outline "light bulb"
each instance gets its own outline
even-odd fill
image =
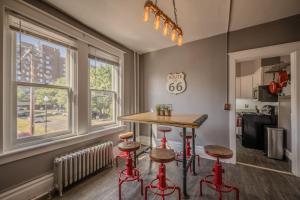
[[[176,39],[176,32],[177,34],[176,29],[173,29],[172,31],[171,40],[174,42]]]
[[[144,22],[147,22],[149,19],[149,8],[147,5],[144,9]]]
[[[183,37],[182,34],[179,34],[178,37],[178,44],[177,42],[178,46],[182,46],[183,41]]]
[[[169,23],[166,21],[165,21],[163,29],[163,35],[166,36],[168,35],[169,29]]]
[[[155,30],[158,30],[160,26],[160,16],[158,12],[155,16],[154,27]]]

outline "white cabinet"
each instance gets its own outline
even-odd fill
[[[236,77],[236,98],[241,98],[241,77]]]
[[[256,60],[252,61],[248,61],[240,63],[237,65],[236,74],[237,72],[236,83],[236,98],[253,98],[253,91],[259,87],[257,86],[262,85],[263,76],[262,69],[260,66],[260,62],[259,60]]]
[[[252,98],[253,84],[253,77],[252,75],[248,75],[246,76],[242,76],[241,79],[241,86],[240,84],[241,90],[241,98]]]
[[[253,88],[256,88],[260,85],[262,85],[262,69],[261,67],[259,68],[254,72],[253,77]]]

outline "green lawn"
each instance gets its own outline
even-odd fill
[[[67,130],[68,126],[68,116],[58,115],[52,115],[54,116],[49,116],[47,119],[47,133],[50,133],[60,131]],[[18,134],[22,134],[23,133],[31,135],[30,134],[30,120],[27,118],[17,118],[17,128]],[[35,123],[34,126],[34,136],[43,135],[45,134],[45,127],[46,123],[44,122],[40,123]]]

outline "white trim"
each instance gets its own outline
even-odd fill
[[[44,176],[26,183],[21,185],[17,187],[2,193],[0,193],[0,199],[3,200],[20,200],[37,199],[49,193],[53,190],[54,180],[54,175],[55,174],[51,173]]]
[[[236,145],[235,122],[235,106],[236,102],[235,93],[235,78],[236,74],[235,70],[237,62],[252,60],[257,58],[276,57],[274,56],[291,55],[291,80],[292,84],[291,91],[292,129],[292,173],[297,176],[300,176],[300,144],[300,138],[299,134],[298,125],[300,122],[300,106],[298,106],[298,102],[300,102],[300,82],[296,79],[300,77],[300,42],[292,42],[294,43],[289,43],[254,49],[247,50],[243,51],[235,52],[229,54],[230,58],[229,65],[230,63],[229,72],[229,96],[231,107],[229,115],[229,126],[230,148],[234,151],[234,156],[231,161],[236,164]]]
[[[22,159],[40,154],[55,150],[69,146],[81,143],[95,139],[98,139],[102,137],[119,133],[126,130],[126,126],[118,126],[112,128],[112,127],[105,129],[104,130],[92,133],[79,135],[72,137],[70,137],[63,139],[37,145],[11,151],[0,154],[0,166],[6,163]]]
[[[290,175],[294,175],[290,172],[282,171],[274,169],[262,167],[260,166],[250,164],[239,162],[236,163],[244,166],[246,166],[251,167],[264,170],[269,171],[280,173]]]

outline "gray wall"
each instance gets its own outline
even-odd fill
[[[6,164],[0,165],[0,192],[8,189],[17,185],[27,182],[31,180],[39,177],[47,173],[52,171],[53,167],[53,161],[56,156],[61,155],[74,150],[96,143],[111,140],[115,142],[118,140],[117,135],[109,136],[93,140],[53,151],[35,156],[27,158]],[[133,90],[134,86],[133,77],[133,51],[115,42],[108,37],[104,36],[90,28],[84,25],[67,15],[55,9],[40,1],[34,0],[25,0],[29,3],[44,11],[65,21],[71,24],[76,27],[81,29],[95,36],[100,39],[105,41],[116,47],[121,49],[126,52],[124,63],[125,61],[124,72],[125,79],[124,88],[125,96],[124,103],[125,105],[124,110],[125,114],[131,113],[134,107],[132,99],[134,94]],[[1,62],[3,53],[1,48],[0,59]],[[2,130],[2,120],[0,120],[0,130]],[[0,34],[2,39],[2,27],[1,25]],[[1,66],[0,74],[2,77],[2,68]],[[2,40],[0,40],[0,44],[2,48]],[[2,87],[0,87],[0,92],[2,92]],[[2,98],[0,102],[2,105]]]
[[[223,110],[226,96],[226,35],[222,34],[217,36],[185,44],[181,47],[172,47],[145,54],[141,56],[142,75],[141,78],[143,86],[143,95],[144,100],[143,105],[144,112],[155,108],[155,104],[162,103],[169,103],[173,104],[175,112],[193,113],[208,114],[208,119],[204,126],[197,130],[198,138],[196,139],[197,145],[214,144],[229,145],[228,119],[229,113]],[[300,41],[300,15],[296,15],[291,17],[260,25],[251,27],[236,31],[230,33],[229,42],[229,48],[231,52],[272,45],[296,41]],[[185,93],[176,96],[168,94],[166,90],[166,75],[171,72],[182,72],[186,73],[187,89]],[[142,134],[147,135],[148,129],[144,126]],[[169,138],[175,140],[179,137],[174,135],[174,138]]]
[[[226,56],[226,35],[220,35],[214,37],[189,43],[179,48],[175,47],[161,50],[146,54],[142,57],[142,64],[144,72],[144,101],[145,110],[155,109],[155,105],[159,103],[171,103],[175,112],[186,113],[197,113],[210,115],[207,121],[197,132],[198,134],[197,145],[201,145],[209,143],[214,144],[229,145],[228,130],[228,113],[223,110],[223,105],[226,98],[226,91],[224,83],[226,82],[225,70]],[[166,90],[166,75],[171,72],[184,72],[186,75],[187,89],[183,94],[175,95],[169,94]]]

